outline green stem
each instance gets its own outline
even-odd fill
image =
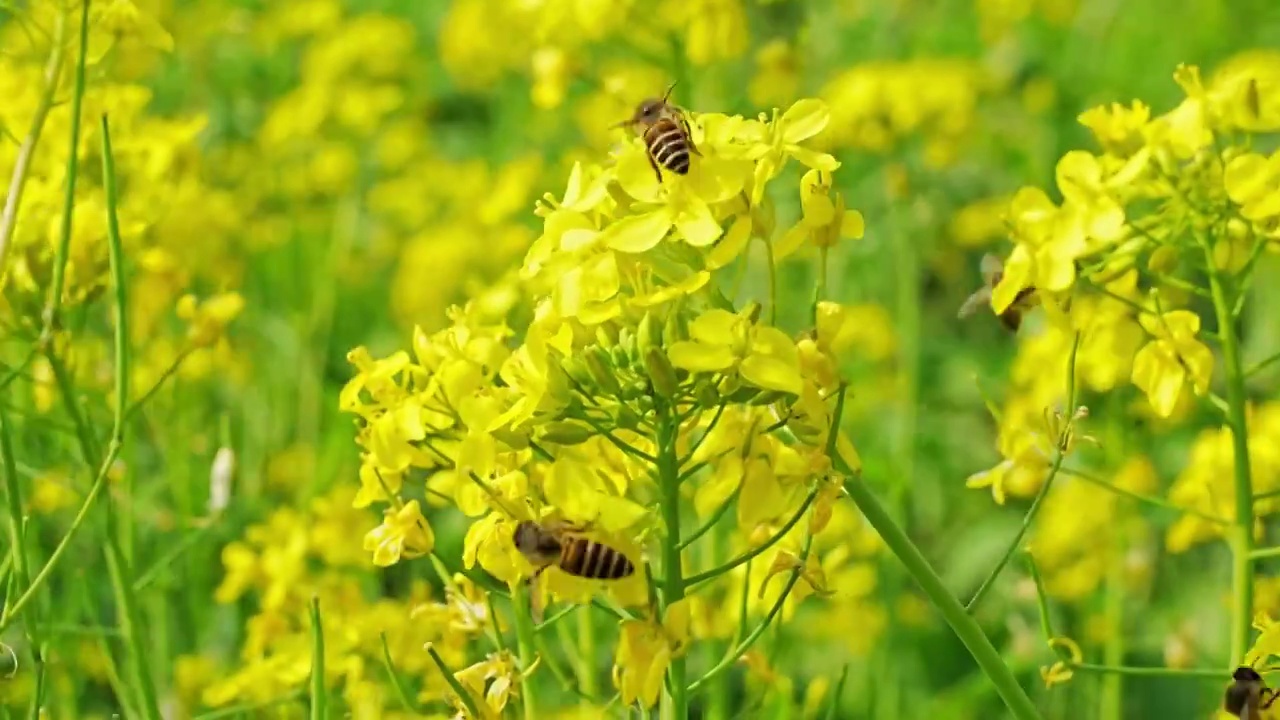
[[[384,667],[402,705],[411,713],[420,715],[425,714],[426,710],[415,702],[401,680],[393,662],[387,641],[385,632],[380,632],[380,638]]]
[[[797,566],[792,570],[781,593],[764,619],[739,643],[702,677],[689,687],[689,693],[697,692],[708,682],[738,662],[742,657],[770,626],[779,613],[797,582],[806,563],[812,547],[813,535],[807,536]]]
[[[4,206],[0,214],[0,276],[5,275],[8,253],[17,222],[17,218],[23,194],[37,147],[49,112],[52,107],[63,65],[67,24],[65,13],[59,13],[56,18],[49,56],[43,75],[43,83],[29,130],[20,147],[10,180]]]
[[[920,250],[916,241],[906,230],[902,212],[893,211],[895,241],[893,245],[896,279],[896,293],[897,331],[901,339],[900,352],[900,380],[904,387],[900,402],[901,408],[895,445],[899,481],[893,484],[890,495],[891,510],[899,516],[901,522],[906,523],[908,496],[911,485],[906,479],[913,478],[918,418],[921,339],[920,266]]]
[[[325,660],[324,656],[325,648],[322,622],[318,597],[312,596],[310,604],[311,634],[312,640],[312,660],[310,690],[310,720],[325,720],[327,713],[327,696],[325,684]]]
[[[981,584],[973,597],[966,606],[967,612],[974,612],[982,599],[993,586],[995,582],[1012,557],[1020,548],[1031,526],[1061,469],[1066,456],[1068,441],[1067,436],[1072,433],[1068,425],[1068,429],[1059,431],[1061,435],[1049,439],[1054,443],[1054,452],[1051,466],[1047,475],[1025,516],[1017,533],[1004,554],[990,573]],[[1075,370],[1081,336],[1078,331],[1074,337],[1068,360],[1067,392],[1066,393],[1067,405],[1065,413],[1072,418],[1076,407],[1076,393]],[[1068,423],[1075,421],[1071,418]]]
[[[1179,677],[1212,679],[1221,681],[1230,674],[1224,674],[1222,670],[1212,669],[1184,669],[1157,667],[1111,666],[1109,665],[1084,663],[1068,663],[1068,667],[1077,671],[1140,677]]]
[[[663,571],[661,606],[664,616],[667,609],[684,598],[687,585],[683,573],[681,557],[680,476],[677,446],[678,424],[672,419],[668,410],[660,409],[657,430],[657,470],[663,520],[666,531],[662,541]],[[664,704],[671,712],[662,714],[665,720],[686,720],[688,713],[686,665],[683,656],[672,660],[669,667],[669,697],[664,697]]]
[[[818,491],[814,490],[810,492],[794,515],[772,536],[768,540],[747,552],[729,561],[718,567],[691,576],[684,581],[684,587],[688,588],[716,578],[729,572],[737,567],[750,561],[764,552],[781,540],[801,519],[817,497]]]
[[[78,159],[82,102],[85,88],[86,74],[85,70],[88,39],[89,0],[82,0],[81,7],[79,50],[72,101],[70,135],[67,162],[67,176],[59,239],[53,270],[53,279],[44,319],[44,336],[57,329],[73,228],[73,217],[75,202],[75,193],[78,170]]]
[[[577,684],[583,694],[594,697],[598,694],[598,686],[596,672],[596,641],[594,619],[593,613],[581,611],[578,615],[578,677]]]
[[[1066,475],[1100,487],[1121,496],[1179,513],[1193,516],[1218,525],[1232,525],[1231,521],[1190,508],[1184,507],[1157,497],[1139,493],[1123,488],[1094,475],[1071,468],[1064,467],[1061,472]]]
[[[1204,249],[1221,344],[1226,382],[1227,408],[1227,421],[1232,433],[1235,498],[1235,526],[1229,534],[1233,555],[1233,607],[1229,666],[1234,667],[1242,660],[1249,646],[1253,616],[1253,527],[1254,523],[1253,492],[1247,430],[1245,376],[1241,362],[1239,342],[1235,332],[1232,315],[1233,304],[1228,297],[1221,278],[1213,263],[1212,251],[1206,245]]]
[[[682,550],[688,547],[694,542],[700,538],[714,527],[733,505],[742,490],[740,484],[731,494],[711,515],[699,528],[687,536],[683,538],[678,548]]]
[[[11,558],[13,566],[14,587],[28,589],[31,582],[29,552],[26,546],[23,528],[23,519],[22,496],[12,442],[12,426],[4,410],[0,406],[0,469],[5,487],[9,520],[10,551],[5,558]],[[8,617],[16,614],[0,602],[0,627],[4,624]]]
[[[1122,664],[1125,652],[1124,602],[1125,598],[1124,579],[1124,559],[1125,545],[1122,539],[1119,546],[1114,548],[1107,559],[1107,573],[1104,594],[1104,609],[1107,633],[1103,651],[1104,664],[1117,667]],[[1106,675],[1102,680],[1099,720],[1121,720],[1123,716],[1123,675]]]
[[[1039,720],[1040,716],[1030,699],[974,618],[970,616],[958,599],[947,589],[939,576],[907,535],[897,524],[860,477],[850,469],[837,452],[829,455],[837,470],[847,476],[844,487],[863,515],[921,588],[968,650],[1017,720]],[[843,387],[838,397],[836,414],[838,418],[844,402]]]
[[[529,588],[523,583],[514,583],[511,588],[511,600],[514,608],[513,615],[517,639],[518,656],[522,673],[527,673],[534,663],[536,654],[535,633],[530,606],[532,599],[529,595]],[[536,686],[526,677],[520,688],[525,720],[534,720],[538,718]],[[470,697],[463,694],[464,701]]]

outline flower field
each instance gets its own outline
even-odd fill
[[[1074,720],[1280,718],[1280,570],[1280,4],[1266,0],[0,0],[0,718],[276,718]]]

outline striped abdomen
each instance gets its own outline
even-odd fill
[[[635,569],[631,561],[621,552],[601,543],[583,537],[563,538],[558,566],[564,572],[584,578],[606,580],[620,579],[631,575]]]
[[[675,173],[682,175],[687,174],[690,166],[690,143],[685,128],[676,120],[669,118],[663,118],[654,123],[645,130],[643,138],[645,145],[654,161],[659,165]]]

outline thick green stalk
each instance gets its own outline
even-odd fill
[[[517,639],[518,655],[521,673],[527,673],[535,661],[536,649],[536,641],[531,608],[532,602],[531,589],[523,583],[514,583],[511,588],[511,601],[513,605],[513,617]],[[527,678],[521,684],[520,689],[525,720],[534,720],[538,719],[536,685]]]
[[[1249,647],[1253,614],[1253,531],[1254,520],[1253,493],[1247,430],[1245,378],[1238,339],[1236,335],[1231,314],[1233,306],[1214,263],[1211,251],[1206,248],[1205,252],[1209,270],[1208,274],[1222,352],[1226,383],[1227,421],[1232,433],[1232,441],[1236,518],[1229,537],[1233,555],[1233,604],[1229,666],[1233,668],[1241,662]]]
[[[663,520],[666,532],[663,541],[663,579],[661,607],[663,611],[684,598],[686,586],[681,560],[679,466],[676,448],[678,424],[664,411],[658,423],[657,452],[657,467]],[[685,659],[681,657],[672,660],[669,669],[669,696],[664,697],[664,705],[670,712],[664,714],[664,720],[685,720],[688,716],[688,703]]]
[[[846,476],[844,487],[863,515],[925,593],[972,655],[1016,720],[1041,720],[1037,709],[976,621],[948,589],[920,551],[866,485],[858,473],[853,472],[837,452],[828,452],[837,470]],[[841,416],[845,394],[841,387],[835,412],[836,419]],[[838,422],[831,430],[833,435],[839,431]]]
[[[969,615],[957,598],[948,591],[941,579],[911,540],[893,520],[861,478],[851,476],[844,487],[862,513],[940,612],[948,624],[964,644],[1010,710],[1011,716],[1020,720],[1039,720],[1040,716],[1034,705],[974,618]],[[844,464],[837,459],[837,465]],[[842,472],[848,472],[847,466]]]

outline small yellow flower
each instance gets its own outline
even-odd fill
[[[1075,675],[1072,666],[1083,663],[1083,654],[1078,644],[1072,639],[1065,637],[1056,637],[1049,640],[1049,647],[1060,655],[1066,652],[1066,658],[1058,660],[1050,666],[1041,666],[1040,671],[1041,676],[1047,687],[1068,682]]]
[[[661,625],[651,620],[623,621],[613,669],[613,680],[625,704],[639,703],[646,708],[656,704],[669,663],[684,652],[689,639],[690,613],[689,599],[683,599],[667,607]]]
[[[203,301],[198,301],[194,295],[184,295],[178,302],[176,311],[179,318],[189,322],[188,340],[197,347],[207,347],[216,344],[225,332],[227,326],[242,312],[245,303],[243,297],[233,291],[213,296]]]
[[[373,551],[373,560],[376,566],[385,567],[395,564],[402,557],[417,557],[430,552],[434,545],[434,534],[420,511],[418,500],[412,500],[398,510],[389,509],[385,511],[383,523],[366,534],[363,545],[366,551]]]
[[[768,326],[752,324],[749,318],[720,309],[713,309],[705,312],[691,323],[689,329],[691,340],[673,343],[667,350],[673,366],[694,372],[728,372],[736,370],[745,381],[759,388],[799,395],[802,389],[799,356],[795,342],[783,332]]]
[[[1199,317],[1190,311],[1175,310],[1154,318],[1144,313],[1139,320],[1152,338],[1138,353],[1134,360],[1132,377],[1134,384],[1144,391],[1154,411],[1161,417],[1171,416],[1186,383],[1190,382],[1196,395],[1205,395],[1213,374],[1214,362],[1212,351],[1195,338],[1201,326]]]

